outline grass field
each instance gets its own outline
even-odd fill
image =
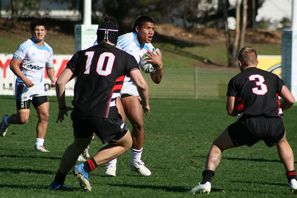
[[[230,123],[235,119],[228,117],[225,112],[225,101],[220,99],[209,100],[169,99],[152,99],[151,104],[151,112],[145,119],[146,124],[145,128],[146,134],[145,148],[143,158],[152,171],[152,177],[141,177],[130,170],[128,165],[131,153],[127,153],[118,160],[118,176],[114,178],[104,177],[104,167],[98,167],[91,175],[91,181],[93,185],[93,191],[88,193],[82,192],[76,179],[73,175],[69,174],[65,183],[71,187],[71,191],[63,192],[53,192],[48,190],[47,186],[51,182],[58,167],[60,158],[64,150],[72,141],[71,121],[68,117],[63,124],[56,124],[57,107],[56,98],[50,98],[51,104],[51,114],[46,142],[46,146],[52,152],[48,153],[38,153],[33,150],[35,139],[34,130],[37,116],[33,110],[28,124],[22,126],[18,125],[11,126],[7,135],[0,139],[0,154],[1,158],[0,169],[0,197],[40,197],[44,198],[51,197],[188,197],[205,197],[208,195],[191,195],[187,192],[200,180],[205,158],[210,144],[215,137]],[[222,162],[213,181],[213,191],[208,197],[268,197],[291,197],[282,165],[279,160],[275,148],[267,148],[262,142],[249,149],[245,147],[227,151],[224,153]],[[292,144],[293,150],[296,151],[296,143],[295,126],[297,107],[295,106],[285,114],[285,122],[288,134],[288,138]],[[14,112],[14,97],[1,96],[0,110],[1,114]],[[96,149],[101,148],[101,142],[96,138],[91,145],[91,154],[95,153]]]

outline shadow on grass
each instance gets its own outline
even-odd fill
[[[109,184],[107,185],[118,187],[124,187],[131,188],[144,189],[161,190],[168,192],[173,192],[188,193],[191,189],[187,187],[181,186],[170,186],[150,185],[146,185],[128,184]],[[212,192],[224,192],[224,190],[222,189],[214,188],[213,187]]]
[[[222,157],[222,161],[226,160],[237,161],[248,161],[263,162],[277,162],[281,163],[281,161],[276,159],[272,159],[256,158],[251,158],[235,157]],[[205,156],[199,155],[201,156],[196,156],[199,158],[206,159],[206,156]],[[196,158],[195,155],[194,158]]]
[[[39,155],[41,154],[37,155],[25,155],[27,156],[21,155],[15,155],[9,154],[11,155],[5,154],[0,154],[0,158],[22,158],[29,159],[27,158],[36,159],[47,159],[56,160],[60,160],[61,158],[61,156],[58,157],[44,156]]]
[[[39,170],[28,168],[0,168],[0,172],[7,172],[5,173],[9,172],[17,174],[22,173],[26,173],[41,174],[47,174],[54,175],[55,173],[55,171]]]
[[[48,185],[40,185],[32,184],[24,185],[8,184],[0,184],[0,188],[9,188],[26,189],[39,190],[43,189],[45,190],[49,190],[49,193],[50,192],[66,192],[70,191],[68,192],[75,191],[81,191],[81,188],[77,187],[67,187],[67,189],[56,191],[50,190]]]

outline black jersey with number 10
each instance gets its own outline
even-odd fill
[[[280,113],[280,102],[279,95],[284,84],[284,81],[282,80],[276,75],[272,73],[259,69],[255,67],[251,67],[246,69],[234,77],[229,81],[228,88],[227,96],[234,96],[238,100],[242,102],[243,110],[243,114],[251,116],[257,116],[278,117]]]
[[[70,69],[73,73],[74,77],[76,77],[76,81],[74,91],[74,97],[73,101],[74,111],[83,117],[106,117],[112,118],[118,116],[115,104],[116,97],[120,96],[120,92],[124,79],[124,75],[129,75],[130,71],[134,69],[138,69],[138,65],[134,57],[123,51],[118,49],[114,46],[105,43],[101,43],[85,50],[81,50],[74,55],[68,63],[66,67]]]

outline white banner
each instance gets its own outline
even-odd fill
[[[15,90],[15,83],[16,77],[9,67],[10,63],[11,60],[13,55],[11,54],[1,54],[0,52],[0,95],[14,95],[15,93],[14,88]],[[72,56],[73,55],[54,55],[54,67],[56,75],[56,79],[59,76]],[[55,88],[50,86],[50,81],[45,71],[45,88],[48,92],[49,97],[50,96],[54,96],[56,95],[55,90]],[[64,93],[68,96],[73,96],[74,84],[74,80],[71,80],[66,86],[66,93]]]

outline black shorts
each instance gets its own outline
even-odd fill
[[[33,104],[35,108],[39,106],[44,103],[48,102],[48,97],[46,96],[35,96],[37,97],[33,97],[32,100],[23,101],[18,98],[16,100],[16,104],[17,110],[24,109],[30,109],[30,104],[32,101],[32,105]]]
[[[118,141],[120,139],[127,133],[128,129],[124,122],[119,114],[117,118],[113,118],[91,117],[82,117],[78,114],[73,111],[71,116],[73,123],[73,128],[75,137],[80,138],[86,138],[92,136],[94,132],[100,139],[103,143],[110,143]]]
[[[237,146],[246,145],[251,146],[261,140],[263,140],[267,146],[271,147],[278,143],[283,137],[285,132],[284,126],[282,118],[278,117],[264,117],[261,116],[257,117],[243,117],[234,123],[229,125],[227,129],[233,143]]]

